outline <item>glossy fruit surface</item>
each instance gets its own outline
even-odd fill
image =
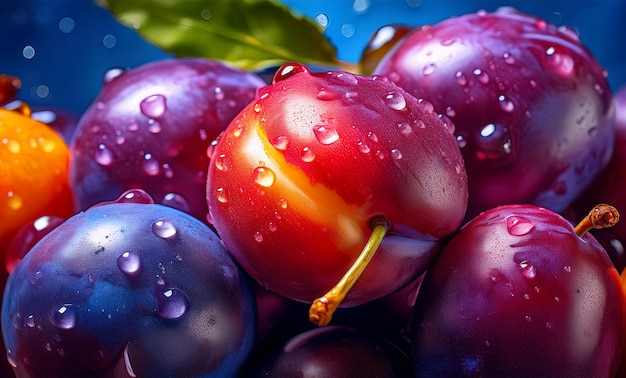
[[[439,23],[418,28],[406,36],[383,60],[374,73],[385,76],[417,97],[432,102],[437,112],[447,115],[456,125],[455,133],[466,163],[470,193],[468,219],[483,211],[499,205],[517,203],[531,203],[559,211],[571,203],[589,184],[610,159],[614,134],[614,110],[611,91],[606,78],[606,72],[572,30],[547,24],[544,20],[505,7],[493,13],[482,12],[449,18]]]
[[[414,359],[417,376],[614,376],[621,356],[624,341],[623,316],[624,301],[619,276],[602,247],[589,233],[579,238],[570,222],[552,211],[530,205],[508,205],[484,212],[464,226],[445,247],[425,276],[416,301],[414,322],[412,327]]]
[[[594,203],[610,203],[623,213],[626,213],[626,196],[623,191],[626,186],[626,87],[617,92],[615,96],[616,112],[616,130],[614,152],[609,163],[587,191],[578,198],[573,207],[576,215],[580,216]],[[617,269],[621,272],[626,265],[626,222],[622,221],[613,227],[607,229],[591,230],[593,234],[608,252]]]
[[[257,88],[266,84],[255,75],[215,61],[189,58],[157,61],[126,71],[112,69],[105,76],[105,83],[101,92],[80,119],[71,147],[70,182],[75,192],[75,202],[78,209],[84,209],[100,201],[113,200],[127,189],[138,188],[146,190],[157,202],[185,211],[204,221],[207,213],[205,195],[206,173],[208,165],[207,148],[238,112],[253,99]]]
[[[310,376],[327,377],[412,377],[413,373],[410,358],[394,345],[383,338],[366,330],[343,326],[329,326],[304,332],[291,338],[280,351],[269,355],[266,360],[260,362],[249,370],[245,376],[254,377],[306,377]]]
[[[238,115],[221,136],[212,155],[207,184],[207,200],[213,224],[227,247],[248,273],[266,287],[288,297],[309,303],[334,286],[348,269],[366,243],[371,232],[370,223],[376,217],[387,218],[392,225],[380,248],[344,303],[355,305],[389,294],[414,279],[427,267],[438,247],[439,239],[454,232],[463,218],[467,201],[467,183],[460,152],[451,131],[452,125],[441,119],[427,102],[419,101],[395,85],[382,78],[360,76],[340,71],[311,73],[305,65],[285,64],[277,71],[273,84],[260,90],[258,97]]]
[[[57,133],[46,125],[16,112],[0,108],[0,220],[0,252],[2,256],[9,240],[24,224],[44,215],[67,217],[73,213],[72,197],[68,183],[68,169],[69,153],[68,146]]]
[[[2,304],[2,331],[9,360],[19,376],[95,376],[103,374],[124,359],[128,369],[138,376],[231,376],[237,372],[251,349],[254,337],[256,313],[253,298],[246,280],[213,231],[189,214],[157,204],[144,192],[135,190],[126,193],[116,201],[97,205],[72,217],[51,231],[25,257],[9,277]]]

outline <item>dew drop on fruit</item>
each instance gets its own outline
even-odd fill
[[[158,118],[162,116],[166,110],[166,97],[160,94],[156,94],[147,97],[140,102],[140,109],[143,114],[150,118]]]
[[[103,77],[103,80],[104,84],[110,83],[111,82],[121,76],[121,75],[126,71],[120,68],[113,68],[106,71]]]
[[[308,147],[305,147],[301,150],[299,155],[301,160],[304,162],[311,162],[315,159],[315,155],[313,151],[307,146]]]
[[[183,195],[176,193],[167,193],[163,198],[161,204],[166,206],[180,210],[184,212],[189,213],[191,209],[187,200]]]
[[[139,129],[139,125],[137,121],[133,119],[128,123],[127,128],[130,131],[136,131]]]
[[[498,98],[499,104],[501,109],[506,112],[511,112],[514,110],[515,106],[513,102],[505,96],[501,94]]]
[[[130,189],[121,195],[115,202],[118,203],[125,203],[148,204],[153,204],[154,202],[153,198],[149,194],[143,190],[139,189]]]
[[[467,85],[467,79],[464,74],[460,71],[457,71],[455,75],[457,83],[461,86],[463,86]]]
[[[99,164],[103,166],[107,166],[111,164],[113,160],[113,155],[111,151],[103,144],[99,144],[98,148],[95,154],[95,161]]]
[[[155,159],[154,160],[151,154],[145,154],[144,156],[143,165],[143,169],[146,174],[150,176],[155,176],[159,174],[160,170],[159,162]]]
[[[256,232],[254,235],[254,240],[259,243],[263,241],[263,234],[262,236],[261,232]]]
[[[277,150],[282,151],[286,151],[289,145],[289,138],[283,134],[272,139],[271,143]]]
[[[569,273],[570,273],[572,269],[570,265],[565,265],[563,268],[563,270]]]
[[[153,134],[157,134],[161,132],[162,129],[161,126],[160,122],[157,121],[153,119],[150,119],[148,122],[148,131]]]
[[[279,202],[280,203],[280,207],[283,209],[287,209],[288,205],[287,201],[283,198],[281,198]]]
[[[404,96],[400,93],[395,91],[388,93],[385,98],[387,105],[392,109],[400,111],[406,108],[406,100]]]
[[[76,322],[76,317],[75,308],[70,304],[64,304],[57,309],[52,312],[50,320],[53,325],[58,328],[66,330],[71,329],[75,326]]]
[[[273,222],[269,222],[268,225],[268,230],[272,232],[275,232],[277,229],[277,225]]]
[[[168,319],[177,319],[184,315],[187,311],[190,303],[186,294],[178,288],[168,288],[160,293],[160,294],[157,298],[157,314],[163,318]]]
[[[521,272],[523,276],[529,279],[535,278],[536,274],[536,267],[530,262],[526,260],[524,260],[519,263],[520,269],[521,267]]]
[[[227,171],[229,167],[227,163],[227,159],[226,154],[222,153],[215,158],[214,163],[216,168],[221,171]]]
[[[535,227],[534,223],[530,220],[526,218],[518,216],[511,216],[506,219],[507,225],[507,229],[509,233],[514,236],[521,236],[526,235],[533,231]]]
[[[314,125],[313,130],[314,134],[319,142],[322,144],[327,145],[331,144],[339,140],[339,135],[337,131],[334,127],[327,125]]]
[[[358,84],[358,80],[353,74],[346,72],[341,72],[336,75],[336,78],[346,83],[351,85],[355,85]]]
[[[274,184],[276,177],[275,173],[269,168],[263,166],[259,166],[254,169],[253,174],[253,178],[256,183],[261,186],[266,188],[270,187]]]
[[[7,349],[7,353],[6,354],[7,358],[7,362],[14,368],[18,367],[14,357],[13,352],[11,349]]]
[[[398,129],[402,135],[407,136],[412,133],[413,130],[408,122],[401,122],[397,124]]]
[[[287,63],[280,67],[276,72],[273,78],[273,83],[280,82],[278,81],[284,80],[299,73],[310,73],[309,69],[304,65],[297,63]]]
[[[370,149],[368,145],[361,141],[360,140],[357,144],[357,146],[360,152],[366,154],[370,152]]]
[[[515,59],[510,53],[506,52],[503,54],[504,62],[507,64],[511,65],[515,64]]]
[[[18,210],[22,207],[23,203],[23,202],[22,198],[18,195],[11,191],[11,192],[8,193],[8,205],[9,209],[14,210]]]
[[[367,135],[370,140],[376,143],[378,143],[379,139],[377,135],[373,132],[369,131]]]
[[[177,231],[173,223],[169,220],[165,219],[155,221],[151,226],[151,229],[154,234],[159,237],[163,239],[170,239],[176,236]]]
[[[390,153],[390,155],[394,160],[398,160],[402,159],[403,156],[401,152],[397,149],[392,149]]]
[[[549,47],[545,53],[544,61],[544,65],[549,69],[556,74],[560,76],[568,77],[574,74],[574,61],[572,57],[568,54],[558,53],[554,47]]]
[[[422,72],[424,76],[428,76],[432,74],[435,70],[436,69],[436,65],[432,63],[428,63],[430,64],[425,65],[422,71]]]
[[[125,274],[132,276],[136,275],[140,269],[140,260],[139,256],[135,253],[127,251],[120,255],[117,259],[117,265],[120,270]]]
[[[488,84],[490,79],[488,74],[482,70],[480,69],[475,69],[473,72],[479,82],[483,84]]]
[[[225,97],[225,95],[221,87],[217,86],[216,86],[213,91],[214,91],[215,99],[219,101],[224,99]]]
[[[227,203],[228,201],[225,191],[226,190],[222,187],[220,187],[216,189],[216,199],[221,203]]]
[[[456,116],[456,112],[452,107],[448,106],[445,111],[445,114],[449,117],[454,117]]]
[[[462,135],[458,135],[456,138],[458,146],[461,148],[464,148],[467,144],[467,139]]]
[[[479,135],[476,141],[477,146],[476,155],[479,160],[494,160],[503,158],[509,155],[512,150],[512,141],[509,129],[506,127],[499,124],[488,124],[480,130]]]

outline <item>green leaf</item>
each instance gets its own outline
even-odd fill
[[[336,50],[325,37],[321,28],[312,20],[302,15],[297,15],[284,5],[272,0],[96,0],[102,5],[108,8],[119,21],[137,30],[147,40],[178,57],[201,57],[225,61],[248,70],[255,70],[279,65],[287,61],[294,61],[307,64],[324,65],[337,65]]]

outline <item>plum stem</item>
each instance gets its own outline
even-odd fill
[[[336,285],[324,295],[314,300],[309,311],[309,318],[312,323],[320,327],[329,324],[333,314],[360,277],[371,260],[381,243],[384,237],[391,227],[390,223],[387,219],[380,217],[372,219],[372,232],[367,242],[362,251],[350,268]]]
[[[619,221],[620,216],[618,210],[613,206],[605,204],[600,204],[595,206],[581,222],[574,228],[574,232],[580,237],[583,237],[590,229],[598,229],[612,227]]]

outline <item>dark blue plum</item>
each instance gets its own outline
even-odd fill
[[[215,233],[203,223],[184,212],[154,203],[147,193],[135,189],[124,194],[116,201],[99,204],[70,218],[53,230],[31,249],[9,277],[2,304],[2,331],[9,361],[19,376],[104,376],[126,359],[126,368],[138,376],[228,376],[236,374],[253,347],[256,325],[256,305],[245,275],[234,262]]]

